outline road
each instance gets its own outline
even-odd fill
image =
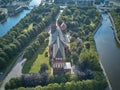
[[[27,60],[22,58],[24,57],[20,56],[12,69],[8,74],[5,79],[4,79],[2,84],[0,88],[0,90],[6,90],[4,88],[6,83],[12,78],[19,77],[22,75],[22,68],[24,64],[24,62]]]
[[[14,66],[11,71],[10,71],[6,77],[3,81],[2,86],[1,84],[0,90],[5,90],[5,85],[11,78],[20,77],[22,74],[22,70],[24,63],[24,62],[27,60],[22,58],[24,57],[20,56],[16,62]],[[62,12],[60,12],[56,18],[57,21],[59,17]],[[50,25],[48,28],[47,27],[45,31],[48,31],[49,33]]]

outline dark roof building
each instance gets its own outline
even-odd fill
[[[65,62],[66,58],[66,54],[68,50],[68,43],[69,45],[68,40],[66,35],[63,31],[62,33],[62,30],[65,30],[67,26],[65,25],[67,24],[63,23],[61,24],[61,28],[58,26],[51,24],[54,26],[51,26],[51,31],[49,39],[49,52],[51,59],[53,70],[53,74],[61,74],[66,72],[70,72],[71,74],[71,63],[69,62]],[[53,29],[55,30],[52,30]]]

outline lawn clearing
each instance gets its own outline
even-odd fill
[[[93,27],[95,27],[95,25],[92,21],[90,25]]]
[[[40,69],[40,67],[42,63],[46,63],[48,65],[49,69],[47,71],[49,74],[51,69],[49,63],[49,57],[45,57],[45,52],[49,51],[48,50],[48,49],[47,45],[49,44],[45,43],[43,44],[42,44],[36,52],[37,53],[33,56],[34,57],[29,60],[27,60],[23,68],[22,72],[25,73],[38,73]]]
[[[47,72],[50,73],[50,68],[49,61],[49,57],[45,57],[45,54],[47,50],[48,52],[48,47],[44,48],[46,49],[41,48],[39,49],[43,51],[43,53],[38,53],[38,55],[35,61],[31,67],[30,71],[28,72],[31,73],[39,73],[40,68],[41,64],[46,63],[47,64],[49,69],[48,68]]]
[[[33,27],[33,23],[32,23],[30,24],[29,24],[28,28],[24,29],[23,32],[26,32],[32,29]]]

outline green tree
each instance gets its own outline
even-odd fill
[[[42,63],[44,64],[41,64],[40,71],[40,73],[45,72],[47,69],[48,71],[48,65],[46,63]]]
[[[74,64],[77,64],[78,62],[78,58],[79,60],[78,54],[75,52],[71,52],[71,57]]]
[[[6,65],[7,63],[4,58],[0,57],[0,69],[3,69]]]

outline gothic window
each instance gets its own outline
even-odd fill
[[[58,63],[56,63],[56,68],[58,68]]]
[[[58,68],[60,68],[60,64],[58,64]]]
[[[53,64],[53,68],[56,68],[56,64]]]
[[[62,63],[60,63],[60,68],[62,68]]]

